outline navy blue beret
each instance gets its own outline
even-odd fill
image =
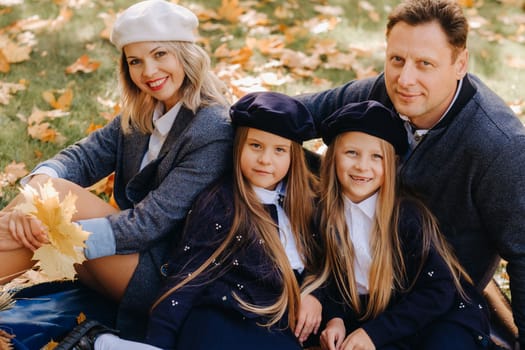
[[[234,127],[243,126],[259,129],[267,132],[275,134],[299,143],[316,137],[316,130],[313,118],[309,111],[302,103],[295,99],[284,94],[273,92],[254,92],[244,96],[231,106],[230,110],[230,114]]]
[[[382,139],[393,145],[397,154],[402,155],[406,153],[408,149],[407,133],[402,121],[394,112],[378,102],[370,100],[362,102],[348,104],[337,110],[333,113],[321,123],[321,133],[324,143],[328,145],[333,142],[336,136],[344,132],[353,131],[363,132]]]

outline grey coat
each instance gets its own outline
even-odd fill
[[[441,230],[452,245],[460,261],[473,278],[479,289],[483,289],[493,275],[500,256],[508,261],[507,270],[510,276],[513,314],[520,333],[520,342],[525,349],[525,128],[506,104],[474,75],[468,74],[463,81],[463,86],[457,100],[444,118],[434,126],[400,167],[400,179],[403,187],[419,196],[437,217]],[[336,109],[347,103],[370,99],[377,100],[392,108],[392,104],[386,92],[383,74],[375,78],[350,82],[340,87],[315,94],[298,96],[309,108],[318,124]]]
[[[148,147],[149,135],[134,131],[124,135],[120,123],[120,117],[116,118],[103,128],[94,132],[87,137],[62,151],[53,158],[38,165],[51,167],[63,178],[83,186],[89,186],[115,171],[114,189],[115,199],[121,211],[108,217],[115,236],[117,254],[140,253],[139,264],[126,291],[120,307],[117,325],[123,332],[124,337],[139,338],[142,333],[135,326],[138,320],[145,321],[147,312],[159,288],[162,278],[159,270],[172,246],[178,241],[187,212],[198,194],[230,167],[233,134],[227,107],[217,105],[200,109],[196,114],[182,107],[156,160],[139,170],[143,156]]]

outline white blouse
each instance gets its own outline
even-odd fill
[[[285,249],[286,254],[293,269],[298,271],[301,274],[304,269],[304,265],[296,245],[289,220],[284,210],[279,202],[279,195],[283,196],[286,190],[284,185],[281,181],[277,186],[275,190],[269,190],[256,186],[252,186],[257,196],[263,204],[275,204],[277,209],[279,229],[280,239]]]
[[[350,239],[353,245],[355,255],[354,262],[354,269],[355,279],[359,294],[368,294],[369,290],[369,274],[372,259],[370,245],[370,238],[373,222],[378,194],[377,193],[357,204],[353,202],[344,195],[344,207],[347,226],[349,231]]]

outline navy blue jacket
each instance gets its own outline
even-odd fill
[[[489,325],[487,309],[484,300],[471,284],[463,281],[462,286],[470,300],[466,302],[458,293],[450,273],[443,259],[431,248],[419,274],[418,273],[422,260],[422,244],[421,217],[415,204],[405,200],[402,204],[400,214],[399,231],[404,260],[406,268],[407,285],[414,285],[409,291],[396,292],[390,304],[385,311],[376,318],[360,322],[358,315],[343,303],[341,297],[333,285],[324,292],[332,294],[323,302],[324,313],[327,321],[335,317],[341,318],[346,322],[347,334],[360,327],[364,329],[373,341],[376,348],[399,341],[406,337],[414,336],[418,332],[438,320],[455,322],[463,325],[472,330],[478,341],[489,342]]]
[[[282,293],[282,278],[273,263],[263,250],[264,241],[254,232],[244,232],[235,236],[233,242],[221,257],[212,263],[213,267],[200,275],[182,288],[172,293],[152,311],[147,342],[161,348],[173,348],[176,341],[178,331],[192,308],[198,306],[209,306],[235,310],[245,317],[265,324],[268,320],[242,308],[234,298],[234,294],[247,303],[259,306],[272,305]],[[208,259],[224,240],[231,227],[234,213],[232,184],[228,179],[200,195],[188,216],[182,241],[169,263],[168,273],[170,277],[161,294],[168,290],[197,268]],[[278,326],[287,326],[287,315],[284,315]]]

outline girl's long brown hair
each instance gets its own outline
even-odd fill
[[[296,315],[300,300],[300,292],[298,283],[283,246],[279,237],[277,226],[258,198],[251,185],[242,174],[240,164],[241,153],[246,140],[249,128],[245,127],[238,127],[234,142],[234,167],[233,171],[234,185],[234,216],[232,226],[223,242],[215,251],[199,268],[161,296],[152,307],[155,308],[162,300],[175,291],[187,284],[209,268],[215,260],[219,258],[223,259],[231,254],[235,249],[230,249],[234,244],[235,236],[239,234],[254,233],[253,239],[261,239],[265,242],[261,246],[274,265],[276,271],[282,278],[282,291],[278,299],[273,304],[266,306],[253,305],[244,301],[238,296],[234,294],[235,298],[244,309],[268,318],[268,322],[263,325],[269,327],[278,322],[288,311],[288,325],[293,328],[296,322]],[[284,209],[289,218],[296,245],[306,267],[310,265],[313,254],[312,249],[315,244],[313,236],[311,221],[313,216],[316,194],[317,180],[307,168],[303,150],[300,144],[292,141],[291,152],[291,162],[287,177],[287,186],[284,204]]]
[[[340,134],[327,149],[321,168],[321,213],[320,224],[326,251],[325,263],[319,275],[309,280],[305,291],[310,292],[330,280],[334,280],[345,302],[363,319],[375,318],[386,309],[395,291],[408,291],[414,286],[408,284],[406,277],[406,269],[398,230],[400,218],[400,200],[396,188],[396,155],[391,144],[381,139],[381,146],[383,154],[384,182],[379,191],[372,231],[370,238],[372,260],[369,276],[369,301],[365,309],[361,304],[354,276],[354,262],[355,254],[346,223],[344,211],[343,192],[336,173],[336,152],[341,139]],[[453,277],[456,288],[463,298],[467,299],[460,282],[460,278],[470,279],[453,254],[440,233],[434,217],[423,205],[419,204],[422,236],[422,248],[421,264],[418,269],[419,274],[431,248],[443,257]],[[410,199],[416,203],[415,199]]]

